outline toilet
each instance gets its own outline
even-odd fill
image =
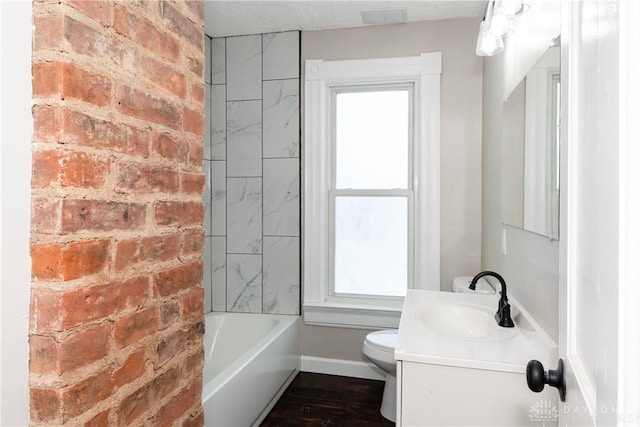
[[[364,355],[372,361],[377,366],[386,372],[385,384],[380,412],[383,417],[393,422],[396,420],[396,361],[394,357],[395,348],[397,340],[398,329],[374,331],[367,335],[364,341],[362,350]]]
[[[393,422],[396,422],[396,362],[394,355],[398,332],[397,328],[372,332],[367,335],[364,341],[362,349],[363,354],[382,370],[386,372],[385,384],[380,412],[383,417]],[[463,276],[454,278],[452,286],[453,292],[460,293],[471,293],[488,295],[495,294],[495,290],[483,277],[479,280],[475,291],[468,289],[472,277]]]

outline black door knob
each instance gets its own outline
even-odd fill
[[[532,360],[527,363],[526,374],[527,383],[530,389],[535,392],[540,392],[544,389],[544,385],[547,384],[558,389],[560,396],[560,400],[564,403],[566,394],[566,387],[564,373],[564,364],[562,359],[559,359],[558,368],[554,370],[545,371],[542,363],[536,360]]]

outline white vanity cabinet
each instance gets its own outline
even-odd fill
[[[542,393],[533,393],[527,386],[525,374],[526,363],[531,359],[537,359],[547,366],[552,366],[557,348],[544,334],[540,335],[526,318],[527,314],[522,312],[514,319],[517,327],[494,329],[490,322],[483,326],[478,314],[485,306],[489,315],[495,308],[495,297],[424,291],[409,291],[403,310],[395,355],[397,362],[397,426],[404,426],[528,426],[552,426],[557,424],[558,394],[556,390],[547,386]],[[467,330],[455,322],[473,322]]]
[[[430,426],[541,426],[557,425],[557,394],[555,390],[547,388],[541,393],[533,393],[527,388],[524,373],[504,372],[423,363],[398,361],[398,403],[397,426]]]

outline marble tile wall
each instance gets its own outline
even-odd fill
[[[300,314],[300,76],[299,31],[223,38],[206,38],[207,67],[205,71],[207,111],[207,126],[205,138],[205,171],[207,178],[204,200],[206,240],[204,285],[207,311],[217,311],[292,314]]]

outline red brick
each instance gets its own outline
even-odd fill
[[[73,110],[65,109],[62,113],[62,124],[65,132],[64,137],[65,143],[75,144],[92,147],[106,149],[133,155],[148,156],[149,150],[149,133],[145,131],[101,119]]]
[[[39,97],[60,96],[62,86],[63,62],[40,62],[32,64],[32,89],[34,97]]]
[[[58,150],[47,150],[45,151],[33,151],[32,156],[32,178],[31,182],[32,188],[45,188],[53,185],[57,183],[59,178],[59,166],[61,154]]]
[[[60,117],[59,108],[45,105],[35,105],[32,110],[34,130],[34,142],[51,143],[57,143],[60,139],[62,126]]]
[[[157,192],[166,193],[174,193],[178,191],[179,185],[179,177],[175,167],[158,165],[127,163],[125,164],[120,164],[118,168],[117,189],[122,191],[133,192],[153,193]]]
[[[194,82],[190,87],[190,99],[195,102],[200,103],[198,104],[204,105],[204,84],[199,82]]]
[[[204,145],[200,142],[190,142],[189,145],[189,163],[199,168],[202,168],[204,152],[203,151]]]
[[[204,62],[201,57],[188,57],[186,58],[189,69],[189,70],[199,78],[203,78],[204,74]]]
[[[80,289],[63,294],[60,298],[60,306],[61,326],[67,328],[116,315],[123,312],[143,305],[149,297],[149,279],[144,276],[140,276],[117,282],[95,286],[85,289]]]
[[[30,312],[31,312],[30,321],[30,329],[32,333],[59,331],[61,330],[59,318],[60,297],[60,293],[52,291],[33,289],[31,293]]]
[[[153,151],[166,159],[186,163],[189,155],[189,145],[183,141],[177,140],[169,135],[164,133],[156,134],[153,135],[152,146]]]
[[[187,18],[181,13],[165,1],[160,3],[161,10],[161,14],[171,30],[179,34],[198,49],[203,49],[204,43],[204,32],[202,24],[196,24]]]
[[[111,243],[107,240],[98,240],[94,241],[71,243],[64,247],[62,253],[63,280],[69,280],[101,272],[106,266],[109,260],[108,251]]]
[[[69,4],[73,7],[83,12],[87,16],[106,26],[111,25],[111,15],[112,3],[102,0],[70,0]]]
[[[205,243],[205,236],[203,230],[198,230],[196,231],[186,231],[182,233],[183,242],[182,245],[182,255],[197,254],[202,254],[204,249]]]
[[[158,411],[153,424],[158,427],[167,427],[173,425],[173,422],[179,418],[184,414],[198,402],[201,400],[202,380],[198,379],[193,381],[190,385],[182,390]]]
[[[124,145],[126,138],[126,130],[124,126],[108,121],[96,118],[74,110],[65,109],[62,113],[63,124],[65,132],[65,142],[94,147],[99,148],[112,149]],[[117,151],[128,153],[126,149]]]
[[[170,300],[163,303],[160,307],[159,325],[159,329],[163,330],[172,325],[180,318],[180,308],[177,302]]]
[[[103,58],[114,62],[120,64],[125,53],[125,47],[114,39],[107,36],[101,32],[74,19],[69,16],[64,16],[64,37],[71,51],[76,53],[94,58]]]
[[[89,377],[83,379],[77,383],[64,389],[62,393],[64,420],[66,421],[84,413],[109,397],[112,393],[114,389],[114,382],[111,376],[109,369],[105,369]]]
[[[50,48],[59,48],[62,42],[64,29],[64,18],[62,14],[48,13],[47,14],[34,16],[34,26],[38,31],[34,31],[34,51],[44,50]]]
[[[175,62],[178,58],[180,53],[180,45],[173,37],[158,30],[155,26],[145,19],[130,13],[130,12],[125,6],[116,6],[114,13],[114,27],[117,32],[129,38],[155,53]]]
[[[162,271],[154,275],[155,284],[159,294],[164,297],[172,295],[189,288],[201,285],[203,270],[202,260],[198,260]]]
[[[33,387],[30,390],[30,422],[36,422],[49,423],[55,425],[62,425],[62,419],[61,415],[62,405],[60,394],[57,390],[45,389]]]
[[[62,232],[75,232],[83,230],[98,230],[102,231],[115,230],[133,230],[142,228],[145,224],[146,210],[146,206],[140,203],[88,200],[73,200],[65,199],[62,203]]]
[[[145,351],[143,349],[139,351],[129,355],[121,367],[115,371],[113,377],[117,387],[121,387],[126,384],[130,383],[141,377],[144,373],[145,367]]]
[[[104,410],[106,411],[101,412],[90,420],[84,424],[84,427],[108,427],[109,423],[109,410]]]
[[[183,351],[190,339],[188,331],[179,330],[158,342],[156,346],[156,353],[158,364],[156,368],[163,365],[167,361],[173,359]]]
[[[60,343],[59,352],[59,368],[62,373],[74,369],[81,367],[96,361],[106,356],[110,350],[111,325],[107,324],[89,328],[73,334]]]
[[[144,91],[127,86],[119,85],[116,90],[117,110],[122,113],[145,121],[154,123],[174,129],[182,129],[182,121],[181,112],[177,106],[166,98],[155,96]]]
[[[141,156],[145,158],[149,156],[150,150],[150,132],[145,130],[139,129],[132,127],[126,127],[126,141],[128,149],[126,153]]]
[[[60,162],[61,184],[66,187],[93,188],[101,188],[104,184],[110,172],[110,161],[107,159],[81,152],[72,151],[64,153]]]
[[[187,357],[187,358],[184,364],[184,376],[190,376],[193,374],[198,374],[203,371],[204,359],[204,353],[201,348],[198,352]],[[194,337],[202,336],[204,333],[194,335]]]
[[[109,172],[110,166],[109,160],[97,156],[75,151],[46,150],[44,151],[33,151],[33,160],[32,188],[45,188],[60,184],[67,187],[100,188],[104,183]]]
[[[30,350],[29,367],[29,372],[37,374],[44,374],[57,371],[57,363],[58,359],[57,344],[54,338],[47,336],[31,335],[29,339]]]
[[[123,348],[155,333],[157,329],[157,310],[154,308],[148,308],[148,309],[134,313],[115,322],[115,340],[117,348]]]
[[[37,97],[55,97],[59,99],[73,98],[96,105],[101,106],[107,105],[110,101],[111,89],[111,83],[109,79],[105,77],[81,68],[73,64],[61,62],[41,62],[33,64],[32,68],[33,86],[33,94]]]
[[[109,104],[111,100],[111,81],[106,77],[89,71],[69,63],[66,63],[62,65],[62,82],[61,95],[63,99],[74,98],[79,100],[85,102],[99,106],[104,106]]]
[[[199,135],[204,135],[204,110],[194,110],[184,107],[183,116],[183,130]]]
[[[31,245],[32,269],[32,276],[39,280],[70,280],[101,272],[108,263],[109,240],[96,240],[92,241],[75,242],[66,244],[54,243],[35,243]]]
[[[205,181],[205,175],[201,173],[191,173],[183,172],[181,175],[182,184],[181,187],[183,192],[189,194],[193,194],[202,195],[204,191]]]
[[[168,235],[145,237],[146,238],[118,242],[116,247],[115,268],[118,272],[122,271],[128,267],[141,262],[152,262],[154,263],[166,261],[177,258],[180,253],[180,234],[170,234]]]
[[[64,246],[60,244],[36,244],[31,244],[32,272],[32,277],[42,280],[53,279],[63,280],[64,276],[62,263],[62,254]]]
[[[205,16],[205,11],[204,2],[200,1],[187,0],[183,2],[183,4],[202,21],[204,20]]]
[[[138,65],[141,72],[150,82],[158,84],[164,89],[169,91],[184,100],[186,93],[186,77],[182,74],[156,60],[149,58],[141,58]]]
[[[205,412],[201,411],[200,412],[185,419],[182,425],[182,427],[201,427],[205,425],[204,422],[204,413]]]
[[[160,201],[155,204],[155,220],[158,225],[176,225],[180,226],[201,225],[204,217],[204,209],[201,201],[193,202],[169,201]]]
[[[156,406],[163,397],[169,395],[172,391],[176,389],[179,383],[179,371],[175,368],[173,368],[158,376],[151,381],[123,399],[118,409],[118,425],[130,425],[137,418],[145,412]]]
[[[204,288],[200,287],[195,287],[189,291],[189,294],[182,298],[182,308],[183,318],[187,319],[192,317],[200,319],[204,316]]]
[[[39,234],[55,234],[59,232],[61,213],[61,201],[57,199],[50,199],[46,197],[40,197],[32,196],[31,203],[31,232]]]
[[[40,425],[77,425],[96,426],[165,423],[203,423],[200,400],[190,401],[200,391],[202,326],[199,299],[202,262],[195,263],[203,249],[201,191],[202,140],[204,96],[203,3],[87,0],[34,0],[33,119],[34,177],[32,203],[32,296],[30,329],[31,399],[31,422]],[[155,350],[160,342],[179,329],[184,332],[166,358],[166,363],[157,370]],[[163,292],[176,291],[168,297],[159,296],[156,271],[166,271],[184,261],[196,265],[196,273],[166,273],[160,281]],[[191,274],[197,277],[189,288],[180,289]],[[157,228],[156,217],[164,223]]]

